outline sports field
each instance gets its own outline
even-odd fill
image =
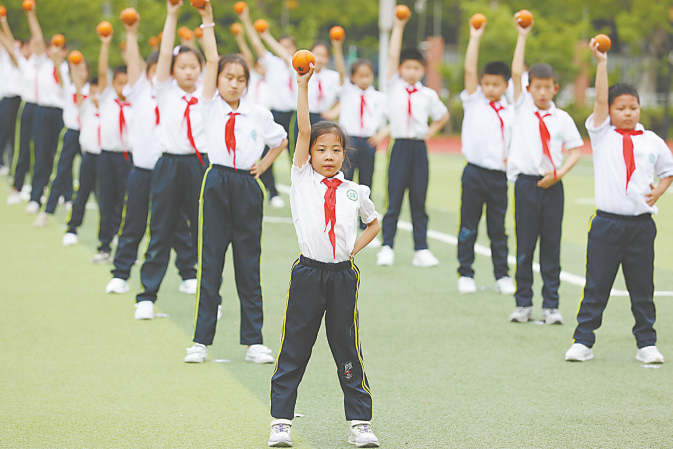
[[[636,361],[629,299],[618,294],[611,299],[594,348],[595,360],[570,364],[562,357],[570,345],[581,288],[588,221],[594,209],[592,160],[586,156],[564,180],[566,197],[562,260],[561,311],[567,322],[561,326],[508,323],[515,300],[495,293],[490,258],[480,255],[475,262],[478,293],[467,297],[456,294],[456,248],[451,242],[457,228],[463,158],[454,154],[432,154],[428,202],[431,233],[430,248],[441,261],[439,268],[412,268],[412,234],[402,228],[397,234],[395,267],[375,267],[376,250],[366,249],[355,258],[362,274],[359,304],[363,353],[374,396],[373,428],[385,448],[672,448],[673,380],[668,364],[651,368]],[[133,269],[129,294],[112,296],[104,294],[110,267],[89,264],[96,247],[97,216],[88,210],[77,247],[61,247],[65,214],[61,207],[48,229],[34,229],[22,206],[6,206],[6,187],[0,188],[0,434],[1,448],[266,448],[269,420],[269,388],[273,366],[244,362],[245,348],[238,344],[239,310],[230,258],[224,271],[223,298],[224,314],[206,364],[183,364],[186,347],[190,346],[195,298],[178,292],[179,276],[172,265],[162,286],[155,311],[169,316],[141,322],[133,320],[134,299],[139,287],[138,268]],[[292,434],[295,448],[349,448],[342,396],[325,336],[322,331],[300,388]],[[299,254],[287,207],[267,210],[263,238],[262,282],[265,299],[265,344],[277,352],[291,264]],[[657,291],[659,350],[673,362],[673,196],[668,192],[658,203],[655,284]],[[373,198],[382,213],[386,156],[378,155]],[[278,178],[287,185],[290,162],[282,154],[276,169]],[[536,317],[540,317],[540,277],[535,278]],[[510,254],[514,253],[513,222],[509,216]],[[480,230],[479,242],[488,247],[485,229]],[[621,277],[614,288],[625,290]]]

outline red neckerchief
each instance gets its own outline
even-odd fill
[[[189,141],[195,152],[201,164],[204,165],[202,157],[199,151],[196,146],[192,131],[191,121],[190,116],[190,107],[198,103],[198,98],[192,96],[189,100],[185,95],[181,98],[186,101],[187,105],[184,112],[183,121],[186,121],[187,127],[187,133]]]
[[[330,242],[333,248],[333,256],[336,260],[335,251],[336,253],[336,239],[334,230],[336,221],[336,192],[339,185],[343,182],[336,178],[324,178],[321,182],[325,184],[327,188],[324,199],[325,227],[330,226],[329,235]]]
[[[552,165],[554,178],[556,181],[557,177],[557,174],[554,162],[551,155],[549,146],[551,137],[548,129],[543,119],[552,115],[548,113],[542,116],[538,110],[535,113],[539,120],[539,130],[542,143],[543,152],[545,156],[549,159]]]
[[[644,132],[640,130],[633,130],[615,129],[615,131],[622,135],[623,145],[623,155],[626,167],[626,190],[628,190],[628,185],[632,175],[636,168],[633,147],[633,142],[631,136],[640,135]]]
[[[228,153],[231,154],[233,151],[233,166],[236,171],[236,144],[235,131],[235,117],[241,114],[233,111],[228,114],[229,118],[225,126],[225,142]]]
[[[366,108],[365,93],[361,94],[360,109],[360,122],[361,130],[365,129],[364,128],[364,113]]]
[[[124,106],[125,107],[131,106],[131,103],[127,101],[123,101],[118,98],[114,100],[119,107],[119,132],[120,140],[125,160],[129,160],[128,152],[127,151],[125,145],[123,133],[124,129],[127,128],[126,122],[123,110]]]

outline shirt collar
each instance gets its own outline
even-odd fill
[[[318,183],[321,183],[324,178],[325,180],[325,177],[319,173],[312,167],[311,168],[314,177]],[[342,183],[345,182],[345,178],[343,173],[344,172],[340,171],[338,173],[331,178],[326,178],[329,179],[339,179]],[[309,164],[311,163],[309,159]]]
[[[224,106],[225,114],[229,114],[231,112],[235,112],[239,114],[244,115],[249,114],[250,110],[250,105],[242,96],[239,100],[239,104],[238,108],[234,111],[228,103],[220,96],[218,91],[218,96],[221,100]]]

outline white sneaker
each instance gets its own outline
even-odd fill
[[[184,357],[184,362],[189,363],[203,363],[207,358],[207,347],[204,345],[199,343],[195,343],[192,347],[186,349],[188,355]]]
[[[10,173],[10,169],[7,167],[3,165],[4,166],[0,166],[0,176],[4,176],[9,174]]]
[[[78,243],[78,239],[77,234],[71,233],[69,232],[64,234],[62,241],[63,246],[70,246],[75,245]]]
[[[154,302],[146,300],[138,302],[135,306],[136,308],[134,315],[135,320],[150,320],[154,318]]]
[[[564,324],[564,320],[558,309],[552,308],[542,308],[542,312],[545,324]]]
[[[375,237],[371,242],[367,244],[365,248],[372,249],[380,248],[382,245],[381,239],[380,241],[379,238]]]
[[[517,322],[524,323],[533,320],[533,309],[532,305],[527,307],[517,307],[515,311],[509,316],[509,321],[513,322]]]
[[[123,279],[119,278],[113,278],[107,285],[105,291],[108,295],[110,293],[123,294],[129,292],[130,288],[127,281]]]
[[[37,216],[33,223],[33,226],[39,228],[47,227],[49,223],[48,215],[46,212],[42,211]]]
[[[423,267],[433,267],[439,265],[439,260],[433,255],[429,249],[425,249],[421,250],[415,251],[415,255],[412,261],[412,266]]]
[[[646,364],[664,364],[664,357],[654,345],[638,349],[635,359]]]
[[[291,436],[290,436],[292,424],[291,420],[281,419],[276,419],[271,422],[270,431],[270,435],[268,443],[268,447],[292,447]]]
[[[377,254],[377,259],[376,266],[392,266],[394,263],[394,259],[395,257],[394,250],[389,246],[385,244]]]
[[[565,354],[565,361],[573,361],[582,362],[590,360],[594,357],[592,349],[583,344],[579,343],[574,343],[568,350]]]
[[[24,185],[20,193],[19,194],[21,200],[26,202],[30,201],[32,189],[30,185],[26,184],[27,185]]]
[[[40,205],[35,201],[30,201],[27,205],[25,211],[28,214],[34,214],[38,213],[40,209]]]
[[[496,281],[496,291],[504,295],[512,295],[516,292],[516,288],[513,281],[510,277],[506,276],[501,278]]]
[[[7,205],[13,205],[20,204],[21,200],[19,192],[13,189],[9,195],[7,199]]]
[[[222,306],[220,305],[218,305],[217,318],[218,322],[221,319],[222,315]]]
[[[69,213],[72,209],[72,205],[73,205],[72,201],[66,201],[64,204],[64,208],[67,213]]]
[[[195,295],[197,290],[198,282],[197,284],[197,279],[186,279],[188,280],[183,280],[179,286],[178,290],[183,293],[193,295]]]
[[[355,445],[357,447],[371,448],[372,447],[379,447],[380,445],[378,438],[374,434],[369,421],[360,421],[352,420],[350,427],[350,432],[348,442]]]
[[[271,207],[278,209],[282,208],[286,205],[284,201],[278,194],[270,199],[270,203]]]
[[[467,294],[476,293],[477,289],[476,284],[473,278],[465,276],[459,277],[457,285],[459,293],[463,294]]]
[[[113,260],[112,256],[110,252],[103,251],[99,251],[99,252],[90,258],[90,262],[96,264],[105,264],[113,262]]]
[[[245,358],[245,360],[260,364],[269,363],[275,363],[275,358],[271,354],[271,350],[265,346],[260,344],[256,344],[250,346],[247,351]]]

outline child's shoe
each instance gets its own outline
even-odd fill
[[[25,212],[28,214],[37,214],[40,209],[40,205],[35,201],[30,201],[26,207]]]
[[[270,431],[270,435],[268,443],[268,447],[292,447],[290,432],[291,432],[292,421],[284,419],[276,419],[271,422]]]
[[[423,267],[433,267],[439,265],[439,261],[432,253],[429,249],[425,249],[421,250],[415,251],[415,255],[412,261],[412,266]]]
[[[511,278],[507,276],[504,276],[496,281],[496,291],[504,295],[512,295],[516,292],[516,288]]]
[[[637,360],[646,364],[664,364],[664,357],[654,345],[645,347],[639,348],[636,355],[636,360]]]
[[[46,212],[42,211],[37,216],[33,223],[33,226],[39,228],[47,227],[49,222],[48,218],[48,214]]]
[[[72,232],[68,232],[64,234],[62,241],[63,246],[72,246],[77,244],[78,243],[78,239],[77,234],[71,233]]]
[[[565,361],[573,361],[582,362],[590,360],[594,357],[592,349],[583,344],[579,343],[574,343],[565,354]]]
[[[477,289],[476,284],[473,278],[465,276],[461,276],[458,280],[457,286],[459,293],[463,294],[467,294],[476,293]]]
[[[151,301],[145,300],[147,301],[141,301],[135,304],[136,309],[133,317],[137,320],[150,320],[154,318],[154,303]]]
[[[271,354],[271,350],[265,346],[260,344],[256,344],[250,346],[247,351],[245,358],[246,361],[250,361],[256,363],[262,364],[267,363],[275,363],[275,358]]]
[[[98,253],[91,257],[90,262],[96,264],[105,264],[113,262],[113,259],[110,252],[101,250]]]
[[[13,205],[20,204],[21,200],[19,192],[15,189],[12,189],[12,190],[7,199],[7,205]]]
[[[394,259],[395,257],[394,250],[389,246],[385,244],[377,254],[377,259],[376,266],[392,266],[394,263]]]
[[[105,291],[108,295],[110,293],[123,294],[129,292],[130,288],[127,281],[123,279],[117,278],[113,278],[107,285]]]
[[[552,308],[542,308],[542,312],[545,324],[564,324],[564,320],[558,309]]]
[[[207,348],[204,344],[196,343],[191,347],[186,349],[188,355],[184,358],[184,362],[189,363],[203,363],[207,358]]]
[[[533,309],[532,305],[527,307],[517,307],[515,311],[509,316],[509,322],[517,322],[524,323],[533,320]]]
[[[197,279],[186,279],[188,280],[183,280],[179,286],[178,290],[183,293],[194,295],[196,294],[197,288]]]
[[[278,195],[274,196],[270,199],[270,205],[274,208],[279,209],[284,207],[285,203],[283,199]]]
[[[372,447],[379,447],[380,445],[378,438],[374,434],[369,421],[358,421],[354,420],[351,421],[350,432],[348,442],[355,445],[357,447],[371,448]]]

